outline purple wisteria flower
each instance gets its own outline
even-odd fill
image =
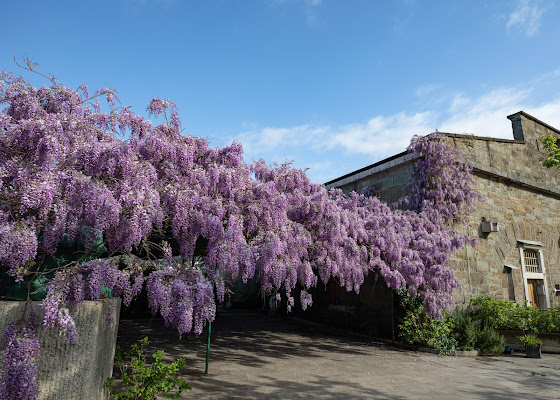
[[[5,329],[2,341],[2,348],[4,351],[4,358],[2,362],[2,370],[0,376],[0,398],[4,400],[37,400],[39,393],[39,386],[37,380],[37,363],[40,351],[40,345],[36,335],[37,324],[34,320],[34,316],[30,316],[29,321],[9,324]]]
[[[116,90],[101,88],[90,98],[85,84],[76,91],[52,81],[52,87],[35,88],[24,81],[2,71],[0,79],[0,268],[19,281],[39,275],[49,276],[43,326],[61,328],[69,342],[78,335],[71,311],[85,300],[98,300],[110,291],[128,305],[145,285],[152,311],[161,313],[166,323],[181,332],[202,332],[205,323],[215,318],[214,289],[220,302],[225,294],[224,276],[246,280],[258,276],[263,294],[285,293],[288,311],[295,307],[294,292],[300,291],[299,301],[303,310],[313,305],[309,289],[332,278],[348,291],[358,292],[368,274],[379,275],[390,288],[404,288],[423,301],[426,312],[435,317],[453,304],[453,291],[459,285],[447,265],[451,254],[470,239],[453,231],[453,223],[464,221],[480,197],[476,192],[470,166],[463,155],[454,150],[440,134],[414,139],[409,150],[419,154],[412,177],[408,211],[393,207],[372,196],[329,190],[311,182],[305,173],[286,164],[267,165],[262,159],[247,165],[241,144],[236,142],[221,148],[211,147],[207,140],[183,134],[176,106],[172,101],[155,97],[148,107],[150,114],[165,121],[155,124],[115,104]],[[25,379],[33,388],[32,369],[14,363],[1,377],[5,389],[12,379]],[[74,244],[82,240],[83,244],[70,261],[61,255],[61,243]],[[13,342],[14,349],[22,349],[18,360],[30,352],[33,342]],[[103,258],[88,261],[87,256],[95,253],[100,242],[105,250]],[[105,95],[110,111],[102,113],[98,98]],[[55,260],[55,266],[44,264],[43,260]],[[120,264],[119,257],[127,258],[130,262]],[[204,263],[192,262],[202,255]]]

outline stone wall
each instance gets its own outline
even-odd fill
[[[542,347],[542,351],[548,353],[553,353],[560,354],[560,333],[539,333],[538,335],[539,339],[543,342]],[[519,337],[525,334],[525,332],[520,330],[498,330],[499,333],[504,336],[505,345],[510,347],[518,351],[525,351],[525,346],[520,342]]]
[[[78,333],[77,343],[67,344],[58,329],[44,330],[40,326],[38,334],[41,345],[41,350],[38,367],[38,378],[40,389],[39,400],[103,400],[108,399],[109,395],[105,385],[106,379],[112,375],[113,363],[117,334],[121,300],[116,298],[99,301],[85,301],[80,308],[71,313],[77,325]],[[0,301],[0,332],[4,332],[7,324],[20,318],[25,304],[23,301]],[[37,301],[31,304],[41,320],[44,314]],[[109,314],[114,322],[110,326],[105,320]]]
[[[350,176],[346,179],[338,179],[325,184],[328,189],[336,187],[347,193],[354,191],[358,193],[363,193],[372,188],[376,196],[388,203],[395,202],[408,193],[408,185],[414,161],[418,157],[412,154],[402,153],[396,157],[392,157],[389,159],[365,168],[357,173]]]
[[[479,204],[466,226],[458,225],[456,229],[478,239],[476,247],[463,247],[452,256],[450,265],[463,289],[455,292],[456,303],[460,306],[468,303],[469,299],[484,294],[489,295],[498,300],[509,300],[512,283],[516,303],[525,303],[525,292],[521,269],[521,259],[518,240],[527,240],[541,243],[546,272],[545,276],[551,307],[559,306],[559,297],[554,294],[552,289],[560,283],[560,185],[560,170],[544,168],[540,161],[546,154],[541,141],[542,136],[551,134],[560,137],[560,131],[523,112],[519,112],[508,117],[512,122],[514,140],[499,139],[446,133],[449,143],[464,152],[473,161],[474,169],[473,174],[477,183],[477,189],[486,200]],[[376,190],[375,194],[388,203],[394,202],[405,193],[414,159],[413,155],[400,154],[353,173],[327,183],[327,188],[338,187],[347,192],[354,190],[363,193],[366,187],[373,186]],[[482,218],[498,222],[499,232],[483,233],[481,227]],[[513,269],[504,268],[505,264],[513,265]],[[511,270],[511,282],[507,281]]]
[[[526,301],[521,270],[521,262],[517,239],[528,240],[542,243],[543,247],[547,284],[552,306],[559,306],[558,299],[551,291],[555,284],[560,284],[560,253],[559,249],[560,227],[560,217],[557,212],[560,202],[557,198],[521,188],[513,183],[497,178],[476,176],[478,190],[487,200],[480,204],[471,217],[467,227],[458,226],[457,230],[465,229],[470,236],[478,238],[478,243],[473,249],[469,246],[461,249],[452,257],[450,264],[463,289],[455,293],[456,303],[460,305],[468,302],[470,298],[484,294],[489,295],[497,300],[509,300],[506,263],[518,268],[511,271],[516,302],[522,304]],[[487,218],[498,223],[499,231],[486,234],[481,233],[481,218]]]
[[[540,161],[546,154],[541,141],[542,136],[550,134],[560,136],[560,132],[529,115],[520,112],[507,117],[511,120],[515,140],[483,138],[466,135],[447,134],[450,142],[473,160],[477,191],[485,197],[471,217],[466,231],[472,237],[479,237],[476,248],[465,248],[456,253],[450,265],[455,271],[463,290],[455,294],[457,304],[465,304],[469,298],[486,294],[498,300],[509,300],[508,271],[503,265],[508,264],[518,268],[511,270],[515,302],[525,304],[525,292],[521,269],[521,259],[518,240],[528,240],[542,243],[548,291],[551,307],[559,306],[559,299],[551,290],[560,283],[560,217],[557,211],[560,207],[560,170],[544,168]],[[500,231],[483,234],[481,230],[481,222],[483,218],[498,222]]]

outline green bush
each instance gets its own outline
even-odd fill
[[[472,314],[474,319],[480,321],[485,326],[491,326],[496,329],[510,329],[523,330],[535,332],[558,332],[560,329],[560,308],[550,309],[541,309],[517,304],[507,301],[497,301],[487,296],[481,296],[471,300]]]
[[[483,355],[487,355],[500,354],[504,351],[505,346],[504,341],[504,337],[497,332],[493,327],[488,325],[477,331],[476,340],[476,347],[479,347]]]
[[[439,336],[441,337],[430,338],[427,343],[429,347],[431,347],[440,351],[440,353],[445,354],[456,350],[458,346],[458,342],[453,336]]]
[[[406,343],[418,346],[426,346],[436,348],[442,351],[454,350],[457,344],[456,340],[449,335],[453,326],[453,320],[450,315],[446,315],[441,319],[431,318],[426,315],[422,303],[418,298],[410,296],[406,291],[399,291],[398,294],[400,301],[401,315],[398,330],[399,338]]]
[[[545,310],[524,305],[520,305],[507,301],[497,301],[487,296],[481,296],[472,300],[467,310],[457,312],[452,316],[446,315],[441,319],[432,319],[424,314],[424,308],[419,299],[412,297],[405,291],[398,292],[400,300],[400,322],[398,326],[398,333],[401,340],[407,343],[419,346],[426,346],[436,348],[443,352],[456,349],[463,350],[472,350],[477,347],[481,349],[483,354],[498,354],[504,352],[504,337],[498,333],[496,329],[509,329],[529,331],[534,333],[547,332],[558,332],[560,328],[560,308]]]
[[[453,338],[457,341],[457,348],[460,350],[474,350],[476,341],[476,329],[475,324],[473,320],[469,314],[468,310],[456,312],[453,317],[454,321],[454,327],[451,334]]]
[[[123,357],[118,346],[115,356],[115,364],[120,369],[123,389],[119,390],[114,387],[114,377],[108,378],[106,384],[111,394],[112,398],[116,399],[137,400],[155,400],[159,395],[168,398],[179,398],[183,390],[191,389],[190,385],[178,376],[179,369],[185,366],[185,359],[180,359],[166,366],[163,362],[164,351],[159,350],[152,355],[152,362],[148,365],[144,352],[144,348],[149,342],[147,336],[137,344],[132,344],[132,352],[125,352]]]
[[[525,346],[541,346],[542,344],[542,340],[541,340],[534,334],[526,334],[518,337],[521,343]]]

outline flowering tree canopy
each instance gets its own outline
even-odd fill
[[[0,270],[19,282],[47,275],[44,327],[60,327],[70,342],[77,336],[76,327],[68,307],[101,298],[108,288],[127,305],[145,285],[152,312],[160,312],[166,323],[181,332],[201,333],[205,322],[215,318],[214,285],[219,299],[224,299],[224,273],[245,280],[257,276],[265,294],[285,289],[289,308],[295,303],[291,293],[299,285],[301,307],[305,309],[313,302],[308,290],[320,280],[326,284],[331,278],[347,289],[358,292],[368,273],[378,274],[390,288],[404,288],[422,300],[428,313],[435,316],[453,304],[452,292],[458,285],[453,272],[446,267],[450,254],[469,239],[452,231],[453,224],[466,218],[478,196],[472,186],[471,168],[464,160],[464,156],[446,145],[445,138],[437,134],[414,139],[409,149],[419,155],[411,180],[411,195],[400,203],[408,204],[407,211],[386,204],[374,197],[331,190],[310,182],[304,172],[289,165],[268,165],[262,160],[246,164],[239,142],[222,148],[211,148],[206,140],[183,133],[175,104],[168,100],[153,98],[148,108],[151,115],[165,121],[155,125],[125,107],[115,105],[115,91],[103,87],[91,95],[84,84],[76,90],[60,85],[53,76],[48,87],[35,88],[22,78],[0,73]],[[37,388],[35,379],[38,350],[34,323],[10,325],[3,338],[9,351],[21,349],[17,356],[3,361],[0,391],[10,398],[36,398]],[[72,257],[60,256],[68,245],[80,250]],[[204,254],[204,265],[193,262],[196,254]],[[104,112],[98,100],[105,97],[108,111]],[[24,396],[18,389],[24,386],[31,388]],[[26,70],[34,71],[34,64],[27,62]]]
[[[450,229],[453,222],[467,214],[477,196],[471,184],[470,167],[436,135],[414,140],[409,149],[420,155],[413,177],[409,211],[391,207],[376,198],[353,193],[347,195],[310,182],[305,173],[288,165],[268,165],[262,160],[247,165],[239,142],[220,148],[210,147],[206,140],[183,134],[176,107],[172,101],[154,98],[148,108],[151,115],[165,122],[155,125],[125,107],[116,107],[114,90],[102,88],[91,95],[84,84],[76,90],[60,85],[53,77],[49,87],[35,88],[22,79],[3,72],[0,78],[0,251],[0,266],[19,282],[29,275],[51,274],[52,278],[47,286],[45,326],[61,326],[70,341],[77,333],[67,308],[88,299],[100,299],[103,287],[108,287],[127,304],[146,285],[152,311],[161,313],[167,323],[182,332],[201,332],[204,322],[214,318],[215,308],[212,284],[216,284],[217,297],[223,298],[223,272],[246,280],[257,275],[264,293],[284,289],[292,305],[291,293],[298,284],[302,289],[300,299],[304,309],[312,303],[307,289],[333,278],[344,288],[358,292],[368,272],[380,275],[390,288],[405,288],[422,299],[429,313],[435,315],[452,305],[452,292],[458,285],[453,273],[446,266],[450,254],[468,239]],[[61,243],[72,243],[84,239],[83,255],[71,261],[56,258]],[[103,246],[105,256],[88,261],[85,256]],[[204,269],[192,261],[194,255],[204,250]],[[129,264],[120,266],[113,255],[128,255]],[[99,98],[106,98],[109,110],[102,113]],[[58,263],[47,267],[44,260],[55,258]]]

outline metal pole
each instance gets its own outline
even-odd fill
[[[347,291],[345,291],[344,301],[345,305],[345,328],[347,334],[348,328],[348,311],[347,296]]]
[[[393,294],[393,290],[391,287],[390,292],[391,296],[391,320],[392,336],[392,340],[394,343],[395,339],[394,318],[394,311]]]
[[[207,340],[206,357],[205,370],[205,374],[208,374],[209,356],[210,350],[211,330],[211,321],[209,321],[208,324],[208,336]],[[212,290],[214,290],[214,282],[212,285]]]
[[[209,357],[210,349],[211,330],[211,321],[209,321],[208,326],[208,336],[206,352],[206,357],[205,374],[208,374]]]

